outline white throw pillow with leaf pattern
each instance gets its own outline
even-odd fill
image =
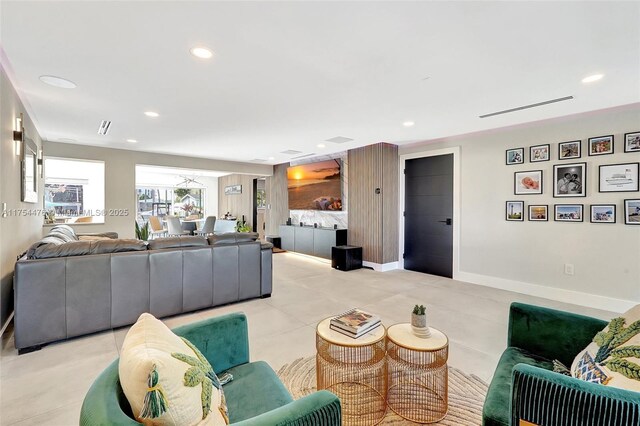
[[[222,387],[211,366],[198,349],[187,340],[176,335],[165,325],[151,314],[143,313],[125,336],[119,363],[119,376],[121,385],[137,421],[147,425],[228,425],[228,416]]]
[[[602,331],[597,333],[592,342],[587,348],[578,354],[574,360],[571,370],[573,377],[596,383],[640,392],[640,304],[625,313],[620,317],[614,318]]]

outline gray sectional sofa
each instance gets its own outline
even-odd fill
[[[214,235],[207,237],[174,237],[151,240],[148,245],[142,241],[117,239],[112,235],[93,235],[97,240],[79,240],[77,236],[65,235],[66,242],[54,241],[53,232],[33,245],[16,264],[14,280],[15,315],[14,320],[15,347],[22,353],[37,349],[46,343],[133,324],[142,312],[149,312],[159,318],[254,298],[270,296],[272,289],[272,245],[258,241],[256,233],[237,233]],[[70,234],[74,231],[55,229],[57,233]]]

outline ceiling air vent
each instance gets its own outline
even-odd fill
[[[478,116],[480,118],[485,118],[498,115],[505,114],[526,109],[532,108],[554,103],[573,99],[573,95],[560,98],[554,99],[532,104],[517,107],[505,110],[490,113]]]
[[[309,153],[311,154],[307,154],[295,157],[292,157],[292,160],[294,160],[308,157],[313,156],[316,154],[314,153]]]
[[[253,162],[265,162],[268,160],[264,159],[256,158],[249,161]]]
[[[341,136],[337,136],[330,139],[325,140],[328,142],[330,142],[340,144],[349,142],[354,140],[354,139],[346,137]]]
[[[107,135],[108,131],[110,130],[111,124],[112,122],[108,120],[102,120],[98,130],[98,134],[103,135]]]
[[[302,151],[292,150],[287,150],[280,153],[288,155],[293,155],[302,154]]]

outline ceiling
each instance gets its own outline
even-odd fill
[[[640,102],[640,2],[150,2],[36,2],[1,1],[2,61],[44,139],[127,149],[241,161],[261,159],[274,165],[308,153],[325,154],[379,142],[405,144]],[[573,100],[482,119],[479,115],[572,95]],[[78,88],[65,90],[41,83],[40,75],[55,75],[74,81]],[[188,49],[203,45],[214,51],[212,60],[193,58]],[[96,133],[101,120],[113,121],[107,137]],[[606,75],[602,80],[585,85],[581,79],[596,72]],[[354,140],[341,144],[324,141],[339,135]],[[145,117],[143,111],[158,111],[159,118]],[[402,126],[405,121],[416,122],[412,127]],[[301,154],[280,154],[289,149]]]

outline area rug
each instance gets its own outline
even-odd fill
[[[455,368],[449,367],[449,410],[445,418],[439,422],[433,424],[449,426],[477,426],[482,424],[482,408],[487,390],[487,384],[476,376],[467,374]],[[277,373],[294,398],[297,399],[316,391],[315,356],[305,358],[301,358],[289,364],[284,365]],[[389,409],[381,425],[414,425],[417,424],[403,419]]]

